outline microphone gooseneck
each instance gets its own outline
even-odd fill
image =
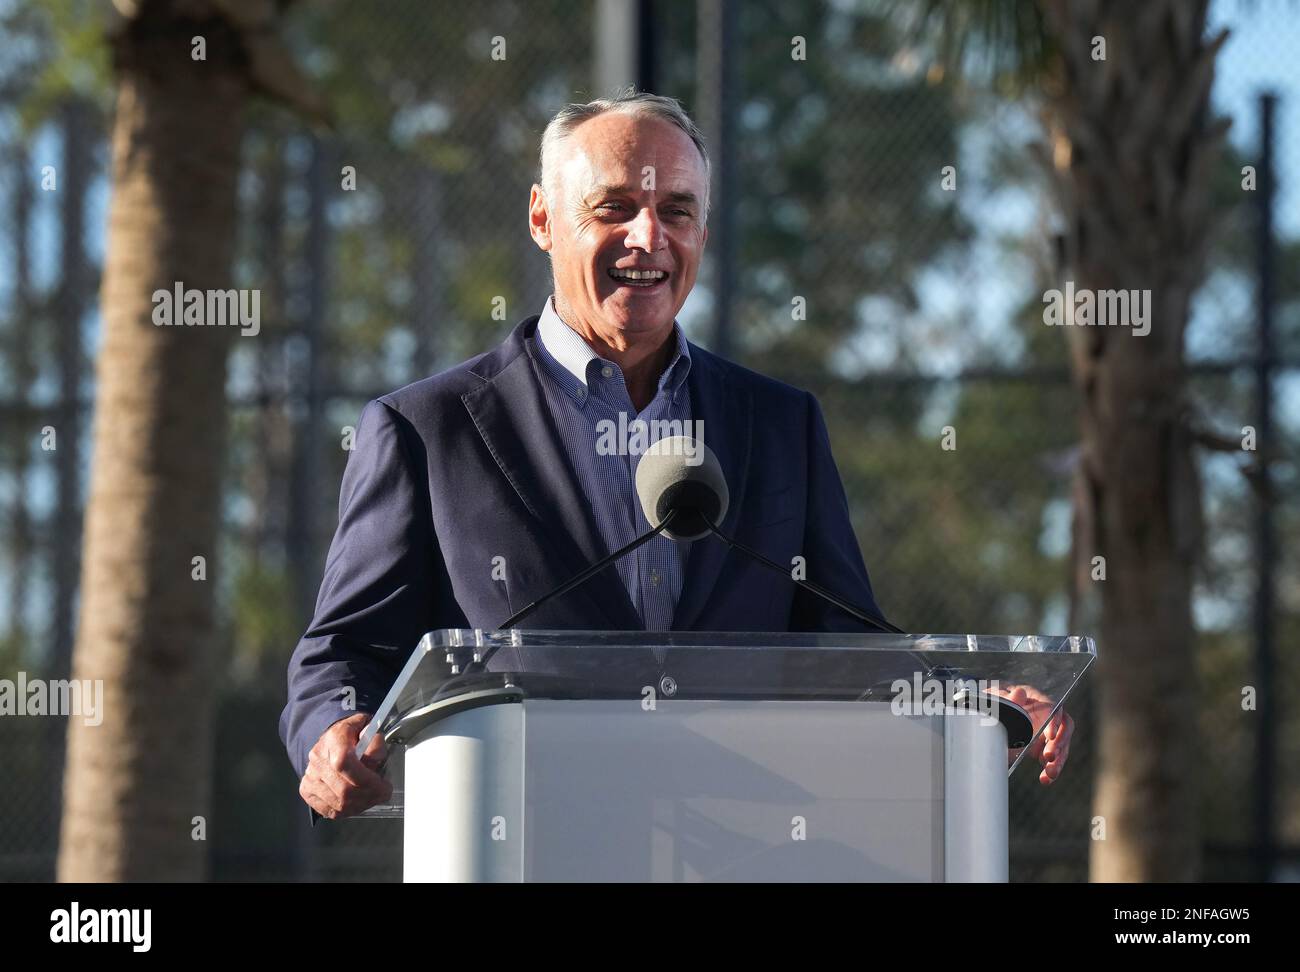
[[[787,577],[798,586],[833,604],[857,619],[883,632],[901,634],[907,633],[881,617],[873,615],[853,605],[826,589],[810,581],[795,578],[788,569],[725,535],[710,523],[710,532],[729,547],[744,553],[752,559]]]
[[[497,631],[505,631],[515,626],[550,600],[576,588],[623,556],[642,546],[661,533],[666,533],[676,518],[676,513],[671,511],[649,531],[626,545],[594,563],[572,578],[526,606],[498,625]],[[486,671],[488,663],[501,646],[499,642],[490,646],[481,655],[478,660],[467,665],[465,674],[475,671]]]
[[[573,578],[526,606],[499,625],[497,630],[505,630],[513,627],[548,601],[565,593],[579,586],[595,574],[609,566],[618,559],[643,545],[661,533],[668,533],[669,526],[676,518],[675,512],[670,512],[663,520],[646,533],[591,565]]]

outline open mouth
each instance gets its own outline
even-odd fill
[[[669,275],[665,270],[645,270],[610,268],[607,272],[608,276],[620,286],[638,290],[649,290],[666,285]]]

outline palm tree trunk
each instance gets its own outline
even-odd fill
[[[59,867],[61,881],[190,880],[204,876],[205,844],[192,838],[193,818],[208,814],[213,660],[213,589],[225,421],[226,353],[240,332],[232,327],[154,326],[152,292],[183,282],[186,288],[229,288],[235,225],[236,181],[243,112],[249,91],[242,49],[234,32],[217,20],[183,21],[172,3],[146,3],[114,42],[118,97],[112,133],[112,193],[102,294],[102,346],[98,357],[94,447],[85,534],[74,678],[104,680],[104,720],[97,728],[73,718],[70,728]],[[206,38],[206,61],[191,60],[191,37]],[[205,557],[207,580],[192,580],[192,557]]]
[[[1068,276],[1079,290],[1150,290],[1150,334],[1138,338],[1129,327],[1069,327],[1075,376],[1082,395],[1083,485],[1092,524],[1091,553],[1105,558],[1100,639],[1100,772],[1094,812],[1104,826],[1093,846],[1091,873],[1097,881],[1182,881],[1194,879],[1199,867],[1197,705],[1191,590],[1201,534],[1201,507],[1198,479],[1185,417],[1184,334],[1210,231],[1210,172],[1223,130],[1209,119],[1209,93],[1219,40],[1205,41],[1205,0],[1151,0],[1136,6],[1124,0],[1043,0],[1044,13],[1061,55],[1061,71],[1046,107],[1068,151],[1055,153],[1067,222]],[[1094,60],[1096,37],[1106,38],[1106,60]]]

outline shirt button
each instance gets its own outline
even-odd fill
[[[580,401],[584,399],[587,394],[586,389],[580,388],[577,392],[577,397]]]
[[[611,366],[606,365],[602,367],[601,372],[604,378],[612,378],[614,373]]]
[[[652,586],[659,586],[662,578],[659,570],[656,569],[651,571],[650,575],[650,579]]]

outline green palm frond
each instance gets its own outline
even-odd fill
[[[905,36],[913,43],[930,49],[937,62],[949,72],[968,79],[986,82],[1000,89],[1019,90],[1042,78],[1052,61],[1055,50],[1040,5],[1032,0],[885,0],[890,15],[897,18]]]

